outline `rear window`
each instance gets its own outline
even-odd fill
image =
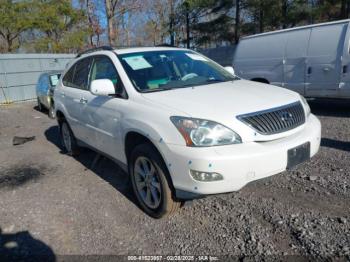
[[[82,89],[88,89],[88,77],[91,65],[91,58],[89,57],[84,59],[80,60],[70,68],[63,78],[63,84],[66,86]]]
[[[50,84],[52,87],[56,86],[58,82],[61,75],[62,74],[54,74],[49,76]]]
[[[91,60],[90,58],[86,58],[77,62],[75,69],[73,80],[73,87],[79,88],[82,89],[87,89],[88,85],[88,77],[90,69],[91,64]]]
[[[75,65],[73,65],[64,76],[62,81],[65,86],[69,86],[71,87],[73,86],[72,81],[74,74],[75,69]]]

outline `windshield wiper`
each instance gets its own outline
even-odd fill
[[[153,92],[164,91],[171,90],[179,88],[180,87],[164,87],[162,88],[157,88],[149,89],[139,90],[143,93],[149,93]]]
[[[228,80],[223,80],[217,79],[211,78],[213,79],[207,79],[206,82],[209,83],[214,83],[225,82]]]

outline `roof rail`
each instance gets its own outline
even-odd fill
[[[175,46],[170,44],[164,43],[162,44],[158,44],[154,46],[156,47],[177,47]]]
[[[107,50],[105,51],[110,51],[115,50],[112,47],[108,46],[101,46],[99,47],[88,49],[79,53],[78,54],[76,57],[77,58],[85,54],[91,53],[96,51]]]

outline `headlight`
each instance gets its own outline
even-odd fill
[[[309,105],[307,101],[304,96],[300,95],[301,100],[304,106],[306,113],[306,115],[308,118],[311,113],[311,110]]]
[[[176,116],[172,116],[170,119],[184,138],[187,146],[200,147],[216,146],[220,145],[237,144],[242,142],[240,136],[230,129],[222,125],[212,121],[200,119],[189,118]]]

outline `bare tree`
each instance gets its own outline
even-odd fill
[[[175,24],[175,0],[168,0],[168,3],[170,7],[170,14],[169,29],[170,39],[170,43],[173,47],[175,44],[175,28],[174,30]]]
[[[99,46],[100,44],[100,37],[104,30],[103,29],[100,23],[100,21],[97,6],[101,5],[100,0],[79,0],[81,9],[86,10],[86,15],[89,28],[89,46]]]
[[[168,20],[170,15],[168,6],[167,1],[161,0],[150,0],[144,2],[144,8],[146,15],[147,23],[144,24],[144,26],[147,30],[147,33],[150,34],[147,38],[151,39],[154,45],[163,43],[165,38],[167,27]]]
[[[122,17],[128,13],[135,10],[139,9],[141,5],[141,1],[137,0],[105,0],[105,5],[107,21],[107,29],[109,44],[112,45],[116,44],[117,40],[117,34],[118,26],[117,21],[122,21]]]
[[[240,30],[240,10],[241,12],[240,7],[241,9],[240,4],[241,0],[235,0],[235,43],[238,44],[240,36],[239,34]]]

